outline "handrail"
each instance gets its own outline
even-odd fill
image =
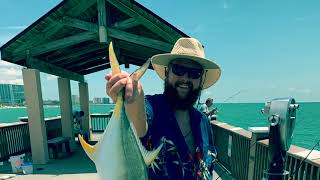
[[[92,114],[90,115],[91,123],[91,131],[94,132],[103,132],[105,129],[111,117],[111,114]]]
[[[0,162],[9,159],[9,157],[31,151],[30,139],[28,122],[26,117],[20,118],[25,122],[19,122],[9,123],[4,125],[0,125]],[[47,137],[48,140],[62,135],[61,118],[60,116],[57,117],[45,118]],[[91,128],[93,132],[101,132],[105,129],[107,124],[110,120],[111,114],[91,114]]]
[[[16,122],[12,123],[9,123],[5,125],[1,125],[0,128],[0,161],[3,161],[9,159],[9,157],[31,151],[30,139],[28,122]],[[61,133],[61,124],[60,122],[61,118],[59,117],[56,117],[52,118],[46,118],[45,121],[46,122],[47,138],[50,139],[60,135]]]
[[[256,134],[238,127],[233,126],[217,121],[212,121],[212,125],[214,134],[214,142],[218,152],[218,162],[228,169],[232,176],[239,180],[262,179],[264,170],[268,168],[268,140],[255,140]],[[18,122],[5,125],[0,125],[0,161],[7,160],[11,156],[23,153],[31,150],[30,145],[30,140],[28,124],[27,122]],[[315,150],[313,152],[305,161],[303,161],[310,150],[292,145],[288,152],[286,163],[286,168],[290,173],[297,172],[292,179],[305,179],[316,180],[320,179],[320,152]],[[111,114],[90,114],[93,133],[94,132],[99,132],[104,130],[111,117]],[[52,137],[59,136],[61,129],[60,117],[52,118],[46,120],[47,135],[48,131],[52,131]]]
[[[268,168],[268,140],[260,140],[256,141],[256,134],[252,133],[252,132],[217,121],[212,121],[215,145],[218,150],[218,161],[231,172],[231,175],[237,179],[249,180],[254,178],[254,180],[263,178],[263,171]],[[309,156],[304,162],[303,160],[307,155],[310,150],[293,145],[292,145],[287,153],[286,164],[286,168],[290,173],[297,172],[292,179],[301,179],[320,180],[320,151],[314,150],[312,156]],[[253,167],[253,171],[249,171],[249,167]],[[250,165],[250,159],[252,159],[253,164]]]

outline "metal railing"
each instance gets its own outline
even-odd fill
[[[13,123],[9,125],[3,126],[0,127],[0,161],[7,160],[11,156],[21,154],[30,151],[30,140],[28,124],[24,122],[19,122],[17,123]]]
[[[250,152],[250,139],[251,133],[240,128],[228,125],[228,124],[215,121],[213,130],[214,134],[214,143],[217,148],[218,154],[218,159],[221,164],[232,173],[232,176],[238,179],[242,180],[247,180],[248,172],[248,164]]]
[[[18,122],[0,126],[0,162],[8,159],[12,156],[21,154],[27,152],[31,151],[30,139],[28,122],[26,117],[20,119],[26,122]],[[45,122],[47,137],[48,140],[62,135],[61,118],[59,117],[55,117],[51,118],[45,118]],[[93,132],[101,132],[105,129],[107,124],[110,120],[111,114],[91,114],[91,128]]]
[[[214,143],[218,150],[218,161],[225,167],[226,167],[234,178],[244,180],[258,180],[263,178],[263,171],[268,168],[268,140],[260,140],[256,141],[254,134],[246,130],[217,121],[213,121]],[[294,172],[292,179],[297,180],[320,180],[320,151],[314,151],[317,156],[314,160],[310,158],[305,159],[306,153],[303,156],[298,153],[311,151],[306,149],[292,145],[287,153],[286,162],[286,170],[288,170],[291,176]],[[250,159],[253,159],[253,165],[250,166]],[[253,170],[249,171],[252,166]]]
[[[0,126],[0,161],[6,160],[10,158],[8,157],[32,151],[31,150],[30,139],[28,122],[14,122],[16,123],[11,123],[6,125]],[[50,139],[58,136],[61,135],[61,126],[60,117],[55,117],[57,118],[45,118],[47,134],[47,138]]]
[[[240,128],[229,125],[218,121],[213,121],[214,141],[218,151],[218,160],[223,166],[227,168],[233,177],[241,180],[254,179],[262,179],[264,170],[268,168],[268,140],[260,140],[256,141],[253,137],[255,137],[255,134]],[[28,124],[27,122],[18,122],[7,125],[0,126],[0,161],[7,160],[11,156],[23,153],[31,150],[30,145],[30,140]],[[320,159],[314,159],[308,158],[304,160],[305,156],[300,156],[298,152],[307,151],[307,149],[302,148],[292,145],[288,153],[286,164],[286,170],[290,171],[291,175],[294,171],[295,173],[292,179],[297,179],[320,180]],[[91,114],[91,128],[93,132],[99,132],[104,130],[110,119],[111,115],[109,114]],[[61,119],[58,117],[46,119],[46,127],[48,139],[61,136]]]
[[[111,117],[111,114],[92,114],[90,115],[91,121],[91,131],[94,132],[103,132],[107,125]]]

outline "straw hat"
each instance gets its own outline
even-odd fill
[[[215,63],[212,61],[205,58],[204,50],[203,47],[199,41],[193,38],[181,38],[179,39],[178,39],[173,48],[171,52],[171,53],[160,54],[152,56],[151,58],[151,62],[154,69],[157,73],[161,79],[165,79],[165,68],[169,66],[167,65],[171,62],[170,61],[178,58],[182,58],[192,60],[200,64],[203,68],[205,72],[203,76],[204,77],[205,77],[203,84],[203,89],[209,88],[211,86],[219,79],[221,74],[221,70],[219,66]]]

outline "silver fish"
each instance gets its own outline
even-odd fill
[[[100,180],[117,180],[137,179],[141,180],[148,179],[148,167],[156,159],[163,145],[164,140],[154,151],[147,151],[141,143],[133,125],[128,118],[124,107],[123,92],[125,90],[121,90],[118,95],[112,116],[100,140],[93,146],[85,142],[85,141],[81,135],[79,135],[79,139],[82,146],[88,156],[95,164],[98,176]],[[114,52],[112,42],[109,44],[109,57],[113,76],[114,75],[121,72],[116,56]],[[147,62],[130,76],[136,80],[139,80],[147,69],[150,63],[150,59]]]

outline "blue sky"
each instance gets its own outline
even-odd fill
[[[166,0],[139,0],[138,2],[151,10],[187,34],[200,40],[205,47],[206,57],[217,62],[222,67],[222,76],[216,85],[202,92],[202,101],[208,97],[212,97],[218,102],[264,102],[275,98],[292,96],[299,102],[320,101],[320,85],[319,80],[320,74],[319,70],[320,64],[320,1],[312,0],[307,1],[287,0],[278,1],[274,0],[204,0],[200,1]],[[60,2],[60,0],[31,0],[27,1],[15,0],[1,0],[0,13],[0,46],[20,32],[47,12]],[[89,98],[106,96],[104,76],[110,70],[105,70],[85,77],[89,85]],[[0,60],[0,82],[22,83],[21,68]],[[58,99],[58,93],[56,77],[41,73],[41,78],[43,94],[43,99]],[[162,93],[163,83],[153,71],[148,71],[141,81],[147,94]],[[72,81],[72,94],[78,94],[78,87],[76,82]],[[136,68],[132,66],[125,71],[131,72]]]

